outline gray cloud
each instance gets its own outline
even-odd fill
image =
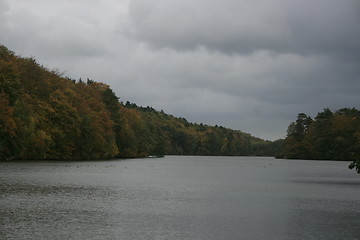
[[[6,15],[9,10],[9,6],[6,0],[0,0],[0,29],[1,33],[5,33],[5,32],[7,28],[6,22],[7,23]]]
[[[298,1],[292,0],[228,0],[224,1],[206,0],[185,1],[175,0],[137,0],[127,1],[65,0],[56,2],[41,0],[32,1],[20,0],[0,1],[0,42],[23,56],[35,56],[39,62],[51,68],[58,68],[71,78],[90,78],[110,84],[123,101],[131,101],[144,106],[149,105],[193,122],[200,122],[234,128],[268,139],[284,137],[288,125],[300,111],[313,115],[325,108],[360,107],[360,53],[360,3],[356,0],[339,1],[333,0]]]
[[[0,0],[0,15],[2,18],[4,14],[9,10],[9,6],[7,2],[8,1],[2,0]]]
[[[227,1],[227,2],[211,0],[185,1],[164,1],[160,0],[152,2],[144,0],[136,0],[131,2],[130,9],[130,29],[129,34],[134,37],[151,45],[161,47],[169,47],[179,49],[192,49],[202,46],[212,49],[224,51],[236,51],[245,52],[254,48],[264,48],[288,37],[290,33],[288,27],[281,19],[285,18],[276,8],[264,1]]]
[[[312,54],[316,52],[324,54],[349,54],[360,50],[358,40],[360,36],[360,29],[358,25],[360,21],[360,2],[355,0],[344,1],[330,0],[304,1],[288,0],[248,1],[250,0],[224,1],[208,0],[186,1],[177,0],[173,1],[159,0],[155,1],[139,0],[133,0],[130,6],[130,18],[129,35],[156,47],[168,47],[178,49],[192,49],[202,46],[215,50],[232,53],[245,53],[263,49],[279,52],[288,52],[302,54]]]

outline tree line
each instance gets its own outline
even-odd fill
[[[34,58],[24,58],[16,55],[4,46],[0,44],[0,159],[99,159],[141,157],[152,155],[161,156],[165,154],[196,155],[273,155],[273,151],[268,142],[237,130],[232,130],[223,127],[192,123],[183,118],[178,118],[156,110],[150,107],[142,107],[130,102],[122,103],[108,85],[88,79],[84,81],[71,79],[63,76],[56,71],[51,71],[36,62]]]
[[[350,168],[355,168],[360,174],[360,111],[354,108],[344,108],[333,112],[327,108],[313,119],[303,113],[298,114],[297,119],[288,126],[286,138],[270,142],[250,135],[239,130],[234,130],[219,126],[211,126],[189,122],[184,118],[176,117],[150,107],[143,107],[129,102],[123,103],[108,85],[90,80],[74,80],[63,76],[57,71],[52,71],[37,63],[35,59],[20,57],[0,44],[0,160],[23,159],[96,159],[127,158],[170,155],[213,155],[236,156],[252,155],[261,156],[276,156],[280,158],[296,159],[343,160],[352,161]]]
[[[349,167],[354,168],[360,173],[360,111],[354,108],[343,108],[333,112],[328,108],[326,108],[313,119],[309,116],[303,113],[298,114],[296,121],[291,123],[287,130],[287,136],[283,143],[282,150],[277,154],[279,158],[298,159],[332,160],[339,160],[352,161]]]

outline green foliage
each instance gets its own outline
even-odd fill
[[[360,152],[360,111],[354,108],[346,108],[340,109],[334,113],[327,108],[322,112],[318,113],[314,120],[304,114],[299,114],[298,119],[295,123],[291,123],[288,129],[288,135],[284,142],[284,146],[282,151],[281,156],[287,158],[300,158],[311,159],[334,160],[344,160],[351,161],[354,159],[354,155],[358,156]],[[358,159],[352,163],[351,167],[358,169]]]
[[[229,129],[217,126],[210,126],[203,124],[199,124],[189,123],[185,118],[177,118],[171,115],[166,114],[162,111],[157,111],[150,107],[142,107],[128,102],[123,106],[122,113],[125,120],[128,124],[136,123],[129,128],[133,130],[128,135],[132,139],[140,141],[141,149],[146,151],[147,155],[162,155],[166,154],[177,155],[226,155],[230,156],[249,155],[255,155],[268,156],[275,153],[270,151],[271,143],[242,132]],[[132,143],[129,147],[134,151],[140,151],[139,149],[135,149],[136,143]],[[121,156],[129,157],[127,155],[121,154]],[[142,131],[138,131],[139,127]]]
[[[356,171],[358,171],[356,172],[360,174],[360,156],[355,154],[354,155],[354,160],[350,163],[349,168],[350,169],[354,169],[354,167]]]
[[[36,63],[34,58],[21,58],[16,56],[2,45],[0,51],[0,112],[0,130],[1,138],[0,145],[0,159],[87,159],[116,157],[117,150],[112,129],[113,124],[102,100],[102,91],[107,90],[106,86],[99,84],[94,86],[81,83],[76,84],[73,80],[61,77],[56,71],[50,71]]]
[[[34,58],[20,58],[0,44],[0,159],[103,159],[119,157],[130,157],[161,156],[165,154],[206,155],[270,155],[271,143],[251,136],[245,133],[221,127],[189,123],[186,119],[175,117],[149,107],[140,107],[133,103],[122,104],[109,86],[89,79],[85,82],[81,80],[77,81],[63,77],[56,71],[50,71],[37,63]]]

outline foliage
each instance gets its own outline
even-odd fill
[[[298,115],[298,119],[289,125],[287,137],[284,142],[284,146],[281,154],[279,155],[285,158],[301,158],[310,159],[333,160],[342,160],[353,161],[354,157],[359,155],[360,151],[360,111],[354,108],[342,108],[333,113],[332,111],[327,108],[322,112],[318,113],[314,120],[302,113]],[[359,160],[358,157],[349,167],[359,169]]]
[[[125,130],[128,131],[127,136],[132,142],[124,149],[132,148],[134,152],[142,150],[149,155],[162,155],[166,154],[185,155],[267,155],[269,142],[263,140],[237,130],[233,130],[222,127],[191,123],[183,118],[177,118],[171,115],[166,114],[162,111],[157,111],[150,107],[140,107],[135,104],[127,103],[122,108]]]
[[[4,46],[0,45],[0,159],[103,159],[119,157],[143,157],[151,155],[161,156],[165,154],[210,155],[266,155],[273,154],[271,143],[242,132],[221,127],[190,123],[186,119],[175,117],[149,107],[140,107],[133,103],[123,104],[108,85],[94,81],[89,79],[85,82],[81,80],[77,81],[64,77],[56,71],[50,71],[37,63],[34,58],[20,58]]]
[[[360,156],[358,155],[354,155],[354,160],[350,163],[349,168],[350,169],[354,169],[355,167],[355,171],[356,169],[357,173],[360,173]]]
[[[115,157],[118,151],[115,141],[115,136],[112,129],[113,125],[105,104],[102,99],[102,93],[107,87],[102,85],[78,83],[70,79],[61,77],[57,72],[49,70],[40,65],[32,58],[20,58],[3,46],[0,46],[0,100],[1,104],[0,129],[1,138],[0,145],[0,158],[5,159],[89,159]]]
[[[190,123],[186,119],[175,117],[149,107],[142,107],[130,102],[122,103],[109,86],[89,79],[85,82],[81,80],[77,81],[64,77],[56,71],[50,71],[37,63],[35,59],[18,57],[4,46],[0,45],[0,159],[104,159],[120,157],[128,157],[162,156],[166,154],[191,155],[249,155],[272,156],[291,158],[342,160],[352,161],[349,167],[360,173],[360,110],[344,108],[334,112],[326,108],[313,119],[302,112],[288,128],[286,139],[271,142],[263,140],[237,130],[203,124]]]

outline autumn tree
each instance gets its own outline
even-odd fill
[[[322,112],[318,113],[313,121],[308,117],[306,115],[300,114],[297,121],[289,126],[288,135],[284,142],[284,145],[281,156],[288,158],[298,158],[336,160],[347,160],[354,161],[350,167],[355,168],[358,166],[358,158],[353,156],[359,156],[360,152],[360,111],[356,109],[344,108],[333,112],[327,108]]]
[[[0,159],[105,159],[117,157],[143,157],[151,155],[177,154],[198,155],[229,155],[264,154],[263,150],[267,143],[248,134],[217,126],[190,123],[185,119],[172,116],[149,106],[145,107],[138,106],[134,103],[127,102],[123,104],[108,85],[89,79],[76,81],[63,76],[56,70],[50,70],[37,63],[34,57],[26,58],[19,57],[0,44]]]

